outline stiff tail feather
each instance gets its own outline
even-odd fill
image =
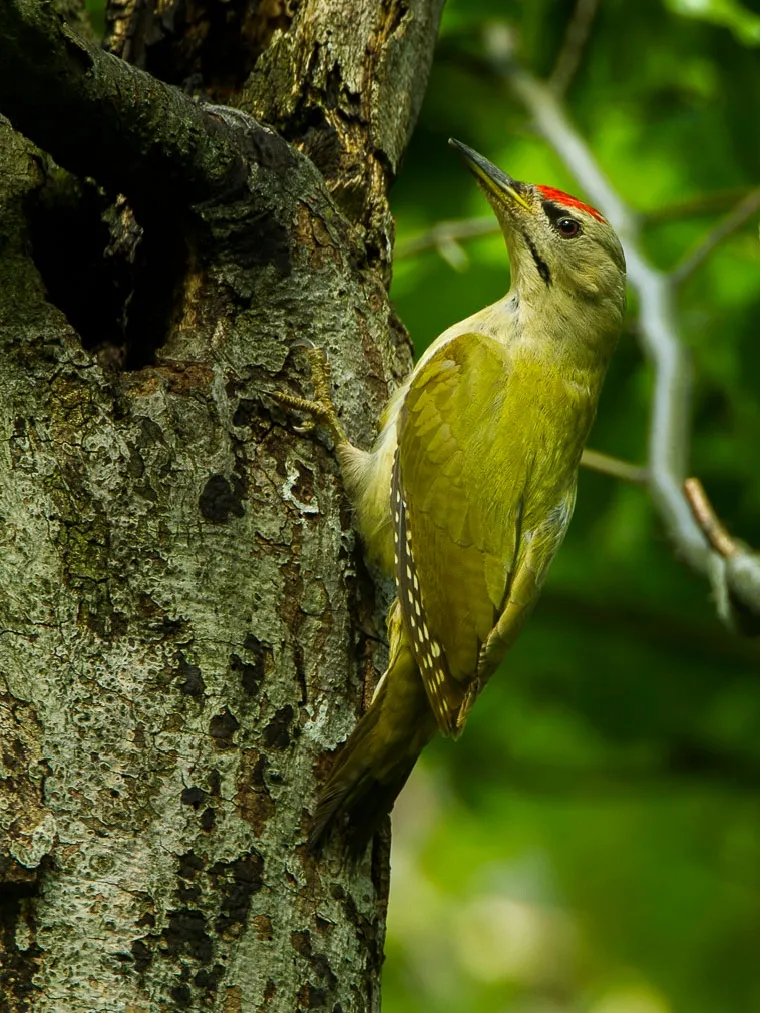
[[[380,826],[407,780],[422,749],[436,731],[436,724],[417,666],[408,647],[404,644],[397,652],[367,713],[362,717],[338,756],[335,765],[319,799],[308,841],[309,852],[317,852],[345,813],[348,821],[347,840],[349,852],[358,857]]]

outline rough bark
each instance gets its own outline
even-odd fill
[[[0,114],[0,190],[0,981],[0,1010],[29,1013],[187,1009],[224,1011],[377,1010],[388,880],[388,839],[379,840],[357,869],[344,866],[338,843],[316,861],[304,853],[309,814],[332,751],[348,733],[382,661],[382,627],[328,444],[299,437],[266,392],[283,385],[302,391],[307,378],[290,342],[305,334],[331,353],[339,405],[351,436],[366,444],[390,380],[409,365],[406,338],[392,317],[386,290],[390,226],[385,192],[416,115],[416,100],[398,108],[394,127],[385,122],[397,94],[422,89],[434,40],[439,0],[303,2],[273,28],[271,3],[232,4],[259,46],[226,93],[260,114],[273,108],[290,145],[252,121],[211,110],[75,36],[46,2],[9,0],[0,8]],[[297,63],[309,48],[320,52],[327,8],[334,14],[329,86],[340,96],[359,94],[356,119],[334,149],[362,161],[354,201],[345,202],[339,169],[328,183],[303,150],[331,125],[317,122],[308,142],[287,99],[255,80],[261,60],[271,59],[279,83],[297,65],[303,108],[320,109],[325,62]],[[120,2],[117,12],[130,22],[132,57],[150,70],[151,18],[162,5]],[[358,77],[348,34],[372,43],[377,58]],[[179,53],[177,77],[198,73]],[[205,9],[189,2],[170,6],[178,13]],[[202,57],[212,59],[213,32]]]

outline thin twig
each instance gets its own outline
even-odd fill
[[[746,196],[753,192],[755,187],[745,187],[728,188],[699,194],[681,201],[675,201],[650,210],[639,212],[640,224],[645,227],[701,216],[707,216],[729,210]]]
[[[501,230],[494,216],[489,216],[439,222],[424,232],[398,243],[395,253],[395,259],[409,258],[432,249],[440,250],[450,244],[456,244],[487,235],[496,234]],[[727,189],[700,195],[683,202],[671,204],[639,214],[639,224],[642,228],[703,215],[711,215],[736,205],[740,206],[753,195],[760,193],[760,188],[744,188]]]
[[[600,0],[577,0],[573,14],[568,24],[560,53],[549,80],[549,85],[558,97],[566,92],[580,65],[582,57],[599,5]]]
[[[712,547],[725,559],[735,555],[740,549],[718,517],[708,497],[700,480],[696,477],[686,478],[683,484],[685,494],[696,520]]]
[[[408,258],[430,249],[439,249],[449,244],[500,232],[498,221],[492,216],[454,221],[442,221],[420,235],[403,241],[398,244],[395,251],[395,259]]]
[[[694,273],[726,238],[739,229],[760,209],[760,186],[750,191],[739,202],[674,269],[671,276],[674,285],[680,285]]]
[[[649,474],[645,467],[636,465],[592,449],[586,448],[583,453],[581,464],[588,469],[634,484],[646,485],[649,479]]]

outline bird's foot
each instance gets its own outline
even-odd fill
[[[272,392],[272,396],[282,405],[310,417],[302,424],[294,428],[300,433],[310,433],[318,424],[326,429],[337,445],[347,442],[347,438],[338,419],[337,412],[331,397],[330,386],[330,365],[324,350],[314,345],[309,341],[303,339],[298,343],[304,345],[311,369],[311,376],[315,397],[311,400],[280,391]]]

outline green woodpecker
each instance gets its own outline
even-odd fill
[[[596,412],[603,379],[620,331],[625,309],[625,263],[622,247],[611,226],[597,210],[557,189],[515,181],[467,146],[452,140],[483,190],[501,226],[511,261],[511,286],[505,297],[445,331],[435,340],[385,408],[375,446],[367,453],[348,443],[330,399],[328,364],[319,348],[310,349],[316,400],[277,395],[284,404],[307,413],[332,433],[357,527],[369,556],[395,580],[396,597],[388,615],[389,661],[369,708],[342,749],[317,804],[309,845],[314,849],[344,813],[348,815],[351,849],[359,852],[391,808],[423,748],[436,731],[455,738],[464,727],[470,707],[514,641],[529,614],[573,513],[581,453]]]

